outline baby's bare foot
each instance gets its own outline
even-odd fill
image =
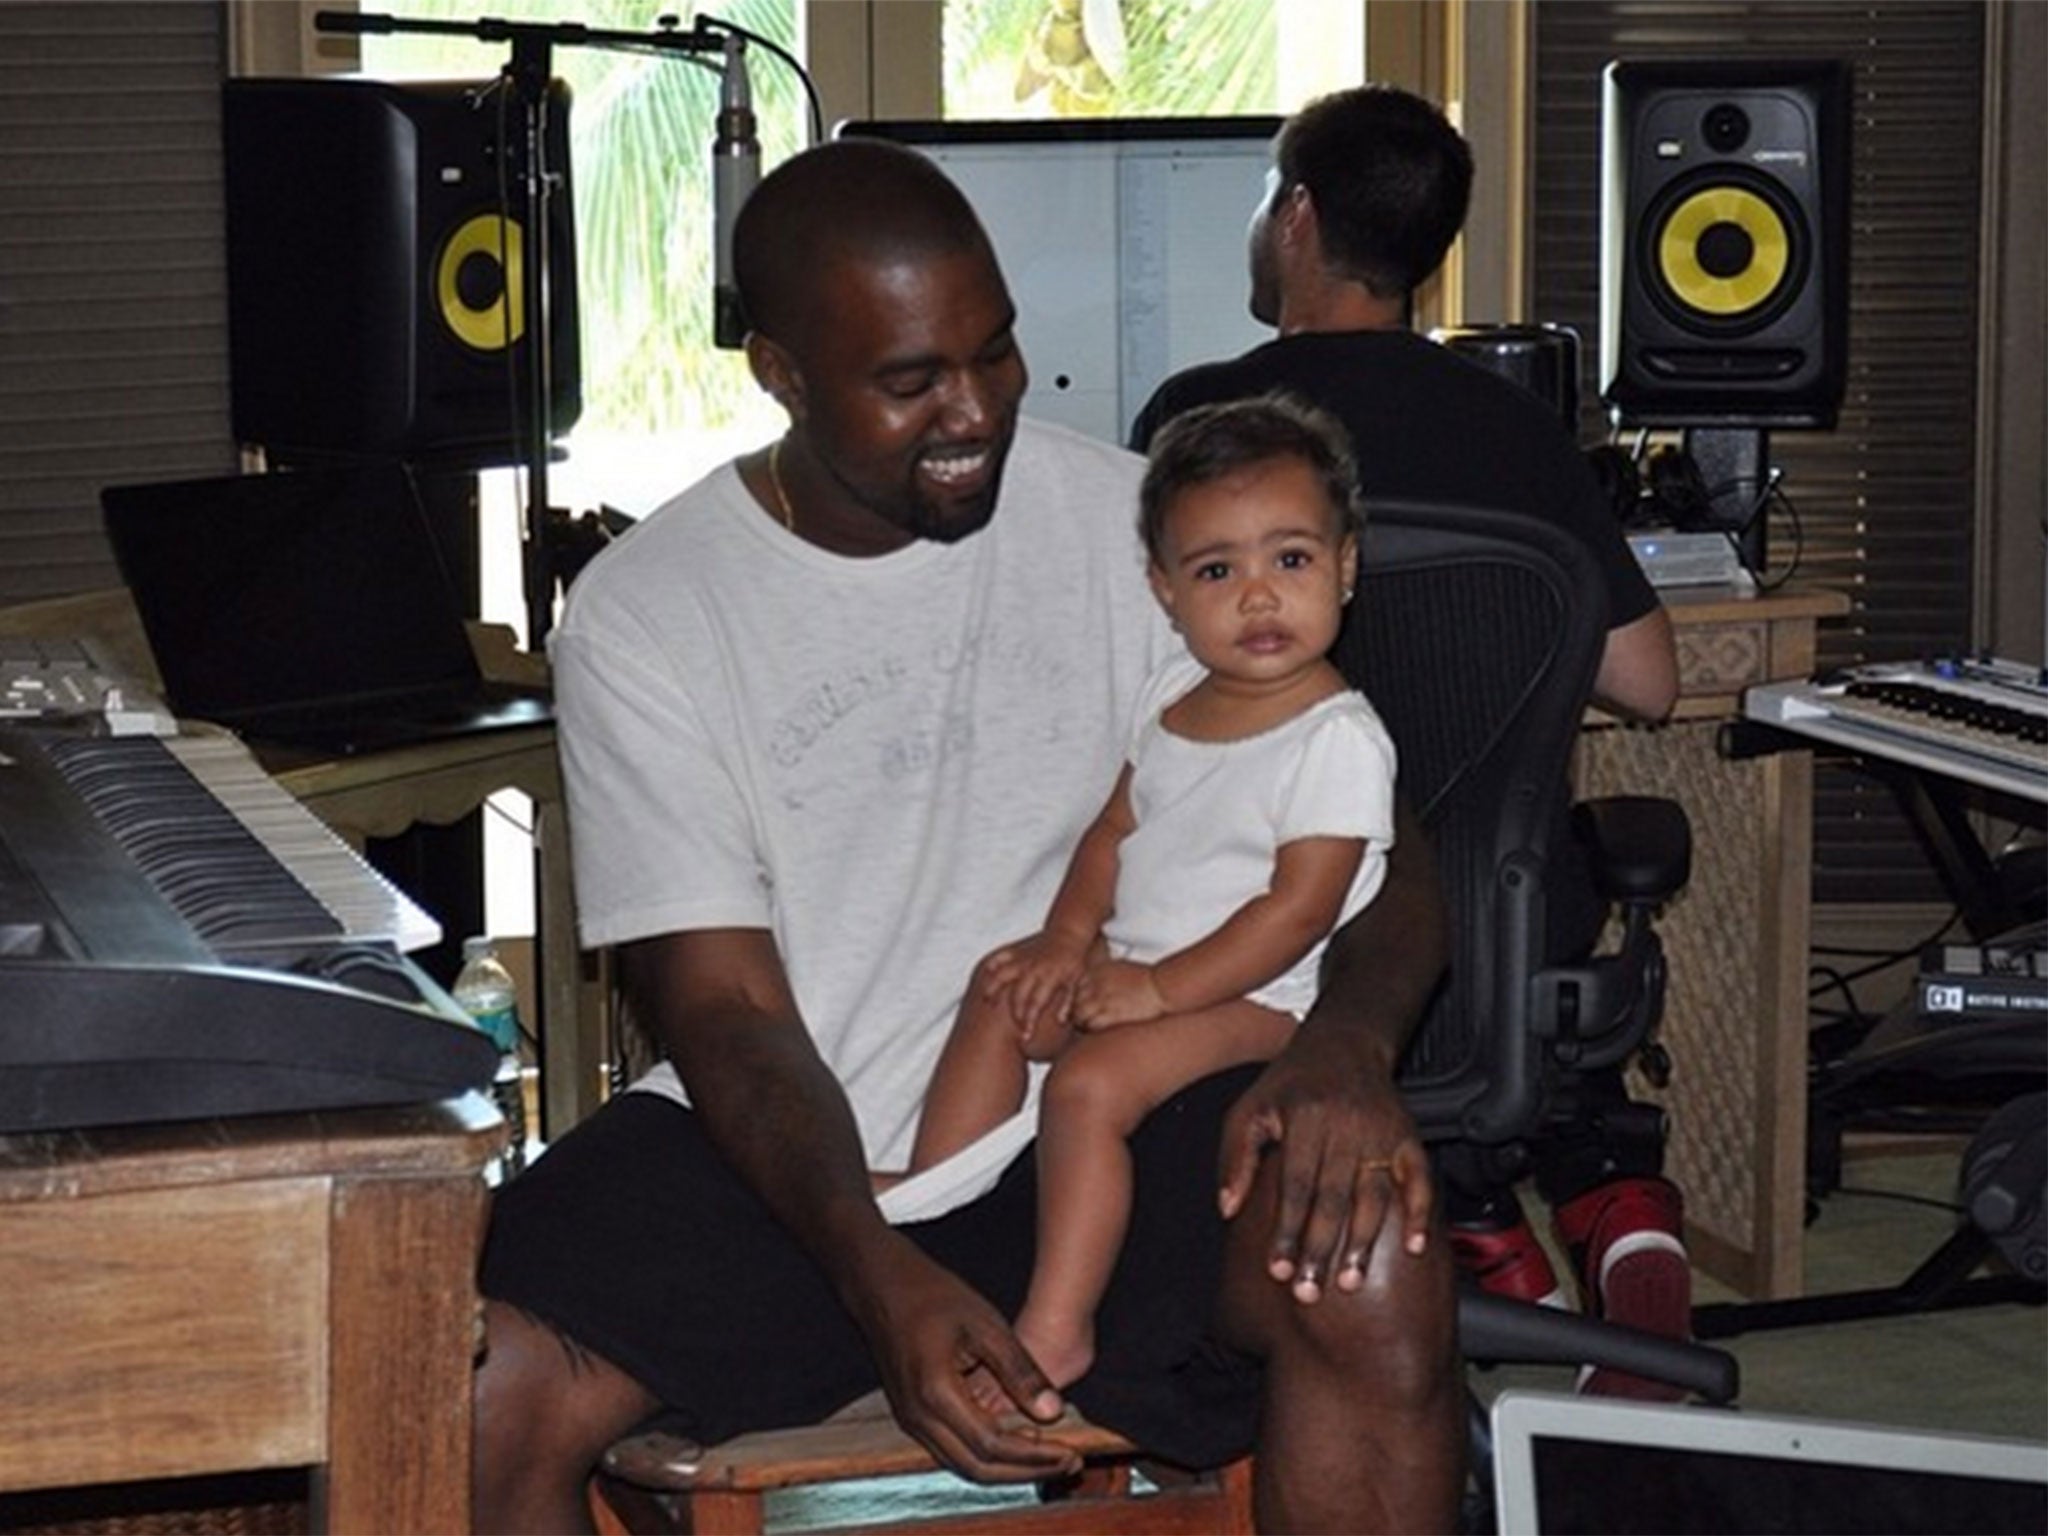
[[[1092,1316],[1059,1323],[1036,1314],[1028,1306],[1019,1316],[1016,1326],[1017,1336],[1055,1387],[1064,1389],[1085,1375],[1092,1366],[1094,1355],[1094,1329]]]
[[[970,1395],[977,1406],[993,1417],[1000,1418],[1014,1411],[1014,1407],[995,1375],[984,1367],[976,1366],[967,1376],[967,1384]]]

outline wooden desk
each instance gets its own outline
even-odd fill
[[[473,1273],[486,1203],[482,1169],[503,1134],[495,1109],[474,1093],[458,1101],[412,1108],[0,1137],[0,1493],[268,1468],[315,1467],[315,1526],[339,1532],[455,1532],[468,1530],[472,1363],[479,1333]]]
[[[1726,762],[1716,750],[1721,725],[1739,716],[1742,689],[1754,683],[1808,676],[1814,671],[1816,624],[1849,609],[1843,594],[1806,588],[1748,597],[1722,589],[1673,589],[1662,594],[1676,628],[1682,691],[1672,722],[1654,728],[1597,723],[1582,734],[1576,766],[1580,794],[1645,793],[1679,800],[1692,822],[1693,861],[1691,882],[1660,922],[1671,970],[1663,1037],[1675,1065],[1668,1090],[1637,1081],[1635,1091],[1668,1106],[1673,1124],[1667,1169],[1685,1192],[1689,1243],[1696,1263],[1742,1293],[1765,1298],[1796,1294],[1802,1289],[1813,768],[1805,752]]]

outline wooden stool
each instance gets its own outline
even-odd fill
[[[879,1392],[815,1426],[744,1435],[709,1449],[661,1432],[635,1435],[613,1445],[592,1483],[591,1500],[600,1530],[614,1536],[683,1532],[696,1536],[761,1536],[765,1496],[771,1490],[930,1473],[940,1464],[896,1424]],[[1059,1536],[1250,1536],[1251,1524],[1251,1460],[1247,1457],[1207,1475],[1156,1471],[1124,1437],[1094,1426],[1071,1411],[1046,1431],[1048,1437],[1081,1453],[1086,1464],[1079,1477],[1041,1489],[1041,1502],[857,1526],[865,1533],[916,1532],[928,1536],[957,1536],[990,1531]],[[1133,1466],[1143,1464],[1153,1488],[1133,1488]]]

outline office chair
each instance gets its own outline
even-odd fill
[[[1577,805],[1565,821],[1572,752],[1609,630],[1604,592],[1587,552],[1565,532],[1516,514],[1409,501],[1371,502],[1358,594],[1331,657],[1378,709],[1399,749],[1399,788],[1431,839],[1451,916],[1451,956],[1444,983],[1401,1064],[1401,1089],[1425,1143],[1451,1145],[1506,1180],[1521,1171],[1527,1140],[1574,1117],[1581,1074],[1620,1064],[1654,1042],[1667,973],[1652,914],[1682,887],[1690,871],[1690,828],[1676,803],[1621,796]],[[1594,1365],[1673,1383],[1712,1402],[1732,1401],[1738,1381],[1733,1357],[1562,1311],[1484,1295],[1470,1288],[1459,1299],[1460,1347],[1472,1363]],[[1547,895],[1570,836],[1600,896],[1617,912],[1619,937],[1610,952],[1564,963],[1548,962]],[[1482,1505],[1489,1444],[1485,1414],[1470,1415]]]
[[[1572,749],[1607,633],[1605,602],[1588,557],[1569,536],[1521,516],[1393,500],[1373,504],[1361,555],[1361,583],[1332,659],[1375,703],[1398,747],[1400,788],[1430,834],[1451,915],[1452,964],[1402,1064],[1401,1084],[1424,1140],[1494,1148],[1508,1167],[1516,1145],[1571,1108],[1573,1074],[1624,1060],[1648,1040],[1662,1006],[1663,958],[1649,915],[1686,880],[1690,833],[1674,803],[1636,798],[1592,803],[1576,812],[1599,889],[1621,909],[1621,943],[1612,953],[1561,967],[1543,963],[1546,878],[1556,855]],[[759,1532],[764,1494],[780,1487],[932,1469],[932,1459],[880,1414],[749,1436],[706,1450],[668,1435],[639,1434],[615,1444],[594,1484],[594,1502],[613,1529]],[[1154,1473],[1160,1490],[1134,1498],[1130,1471],[1144,1453],[1121,1437],[1079,1423],[1064,1430],[1089,1461],[1082,1484],[1045,1503],[890,1529],[1058,1532],[1248,1531],[1250,1471],[1246,1460],[1192,1481]],[[1725,1353],[1470,1290],[1459,1296],[1460,1345],[1471,1362],[1595,1364],[1672,1382],[1717,1403],[1735,1396],[1736,1364]],[[1474,1471],[1485,1470],[1484,1414],[1474,1410]]]

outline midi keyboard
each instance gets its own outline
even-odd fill
[[[1994,658],[1864,665],[1821,679],[1754,686],[1745,694],[1745,715],[1792,732],[2048,804],[2048,685],[2042,667]]]

